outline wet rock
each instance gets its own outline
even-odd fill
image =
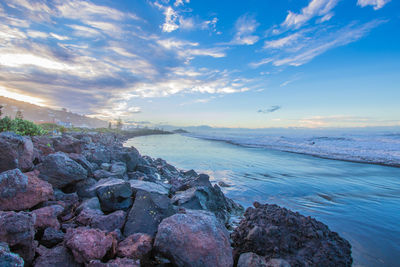
[[[262,257],[254,253],[250,252],[246,253],[244,253],[240,255],[238,262],[237,267],[266,267],[267,265],[266,260]]]
[[[36,215],[35,228],[38,229],[43,229],[48,227],[52,227],[56,229],[60,229],[60,224],[57,217],[64,211],[63,207],[59,205],[54,205],[45,207],[32,211],[32,213]]]
[[[51,249],[42,249],[40,256],[36,259],[33,265],[35,267],[48,267],[52,266],[57,267],[80,267],[81,265],[75,261],[73,257],[66,247],[62,246],[57,246]]]
[[[222,181],[219,181],[218,184],[220,187],[230,187],[230,185]]]
[[[173,208],[169,198],[165,195],[161,195],[156,193],[151,193],[144,191],[137,191],[134,203],[129,213],[123,232],[126,237],[135,233],[145,233],[154,236],[157,231],[158,226],[163,219],[174,214]]]
[[[139,191],[143,191],[151,193],[155,193],[163,195],[167,195],[169,194],[169,190],[167,188],[160,184],[152,182],[136,180],[129,180],[129,182],[133,192],[136,193]]]
[[[46,247],[50,248],[62,242],[64,238],[64,233],[60,230],[50,227],[49,227],[45,229],[42,237],[40,241],[40,243]]]
[[[79,263],[87,263],[91,261],[91,260],[102,259],[113,246],[116,241],[112,235],[98,229],[91,229],[80,227],[81,228],[68,229],[65,237],[65,244],[72,252],[76,261]]]
[[[138,233],[137,233],[127,237],[127,238],[118,244],[117,251],[117,255],[122,258],[141,259],[145,258],[150,252],[152,249],[152,237],[146,234]]]
[[[156,178],[152,176],[148,176],[145,174],[141,172],[137,171],[133,172],[129,172],[128,175],[129,180],[138,180],[142,181],[155,182],[157,180]]]
[[[121,177],[122,180],[125,176],[127,179],[127,173],[126,175],[127,169],[126,163],[122,162],[116,162],[114,163],[113,163],[110,169],[110,171],[113,175],[113,176],[117,177]]]
[[[126,171],[126,167],[125,163],[121,162],[115,162],[108,168],[107,168],[103,167],[107,164],[102,164],[102,169],[94,171],[94,177],[98,180],[108,178],[114,178],[119,179],[128,180],[128,177]],[[108,167],[109,163],[107,166]]]
[[[138,171],[146,174],[147,175],[153,175],[153,176],[159,171],[154,167],[146,165],[137,165],[136,167],[136,171]]]
[[[264,257],[267,261],[273,258],[279,258],[286,261],[292,266],[351,266],[352,262],[350,244],[336,233],[330,231],[326,225],[309,217],[305,217],[301,215],[275,205],[263,205],[255,203],[255,208],[248,208],[244,214],[244,218],[240,223],[231,236],[233,241],[234,253],[236,257],[245,252],[253,252]]]
[[[157,251],[168,258],[177,266],[233,266],[232,250],[230,245],[228,232],[224,226],[217,220],[213,214],[203,211],[191,211],[187,210],[185,214],[176,214],[163,220],[158,229],[154,245]]]
[[[24,262],[22,258],[17,254],[11,252],[9,248],[7,243],[0,242],[0,266],[5,267],[22,267],[24,266]]]
[[[108,261],[107,263],[104,263],[98,260],[94,260],[87,264],[87,267],[140,267],[140,261],[127,258],[116,258],[116,259]]]
[[[23,174],[17,169],[9,171],[0,174],[0,210],[12,210],[16,211],[28,209],[53,198],[53,189],[50,184],[40,179],[36,176],[35,172],[31,172]]]
[[[12,252],[19,254],[24,260],[27,264],[31,263],[35,255],[35,246],[34,237],[35,233],[34,226],[36,217],[30,213],[22,212],[17,213],[12,211],[8,212],[0,212],[0,242],[4,242],[8,243]]]
[[[53,141],[54,150],[59,151],[66,153],[75,153],[79,154],[81,153],[83,148],[84,142],[69,135],[64,134],[62,137],[54,138]]]
[[[190,188],[203,186],[206,187],[212,187],[212,185],[209,180],[209,176],[204,174],[200,174],[200,175],[195,176],[187,175],[189,176],[180,177],[176,177],[169,181],[172,186],[171,190],[173,193],[186,190]]]
[[[102,163],[100,167],[101,169],[109,172],[111,168],[111,164],[109,163]]]
[[[127,210],[132,204],[132,190],[129,182],[119,179],[111,178],[107,178],[109,179],[104,179],[100,180],[97,184],[92,187],[91,190],[95,190],[101,204],[102,210],[106,212],[110,212],[118,210]]]
[[[14,133],[10,132],[2,132],[0,135],[0,172],[11,170],[17,168],[25,172],[31,170],[33,167],[34,153],[34,149],[32,141],[29,137],[23,137]]]
[[[70,158],[65,154],[61,152],[57,152],[57,153],[46,156],[41,164],[38,165],[37,168],[40,172],[39,178],[49,182],[53,187],[61,189],[66,186],[72,184],[76,183],[87,178],[87,171],[79,164]]]

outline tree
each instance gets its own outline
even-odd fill
[[[3,105],[0,105],[0,119],[2,115],[2,113]]]
[[[108,127],[108,129],[112,129],[112,124],[113,123],[109,122]]]
[[[121,118],[118,118],[117,123],[117,129],[120,130],[122,129],[123,125]]]
[[[18,119],[24,120],[22,119],[24,118],[21,110],[18,110],[16,113],[16,114],[15,118]]]

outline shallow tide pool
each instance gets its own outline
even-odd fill
[[[191,169],[209,174],[212,181],[223,181],[233,186],[222,189],[227,196],[246,207],[250,206],[254,201],[275,204],[312,216],[328,225],[330,229],[337,232],[351,243],[354,262],[353,266],[400,266],[400,168],[324,159],[305,155],[277,151],[261,148],[249,148],[216,141],[203,140],[179,135],[154,135],[134,138],[127,141],[125,146],[135,146],[142,155],[148,155],[155,158],[161,157],[180,169]]]

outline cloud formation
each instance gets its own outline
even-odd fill
[[[373,6],[373,9],[376,10],[380,9],[392,0],[358,0],[356,4],[362,7],[365,7],[370,5]]]
[[[244,15],[240,17],[239,17],[235,24],[235,35],[233,39],[230,43],[230,44],[237,45],[252,45],[258,42],[259,38],[258,36],[254,34],[254,33],[259,25],[259,24],[255,19],[254,17],[247,14]]]
[[[281,109],[283,107],[276,105],[274,106],[269,107],[271,108],[265,109],[260,109],[256,112],[261,113],[262,113],[266,114],[275,112]]]

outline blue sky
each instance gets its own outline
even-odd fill
[[[50,107],[64,107],[75,112],[110,120],[120,117],[125,121],[135,123],[171,124],[180,126],[199,125],[258,128],[273,127],[351,127],[400,125],[400,5],[398,0],[350,0],[214,1],[203,0],[95,1],[47,1],[9,0],[0,2],[0,95],[6,96]]]

